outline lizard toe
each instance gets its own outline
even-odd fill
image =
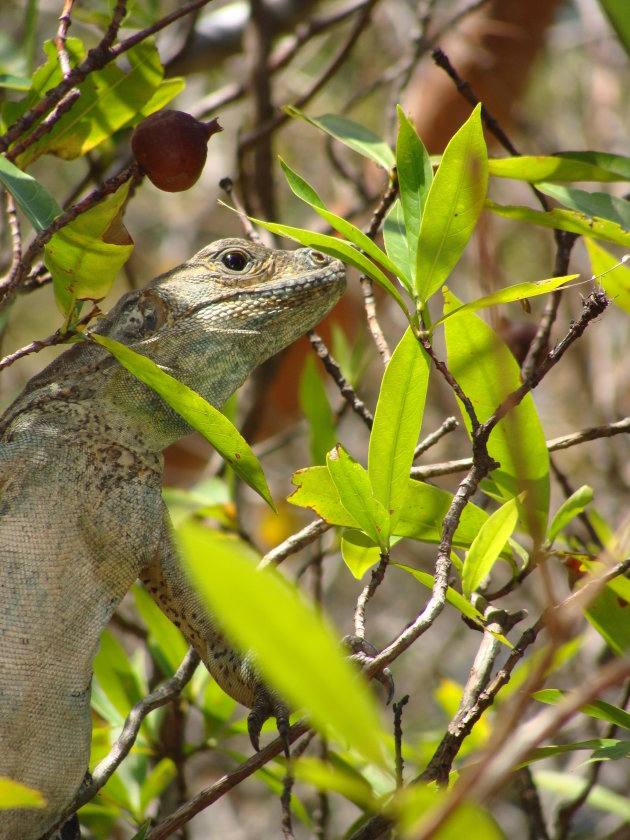
[[[378,652],[377,648],[365,639],[355,635],[349,635],[344,637],[343,641],[352,653],[351,659],[356,662],[362,667],[367,664],[377,656]],[[385,667],[384,669],[373,676],[385,689],[387,693],[386,703],[389,704],[393,698],[395,689],[393,676],[389,668]]]

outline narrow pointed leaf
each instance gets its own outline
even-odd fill
[[[484,205],[488,178],[487,153],[478,105],[468,120],[449,142],[428,194],[422,218],[417,249],[416,274],[415,281],[419,299],[424,302],[443,284],[459,259],[474,229]]]
[[[484,308],[550,293],[552,291],[579,277],[579,274],[551,278],[539,281],[518,283],[504,288],[469,303],[461,305],[445,314],[431,325],[431,331],[448,319],[453,318],[468,312],[473,312]]]
[[[350,244],[336,237],[286,225],[268,222],[251,217],[252,222],[276,234],[295,240],[308,247],[314,247],[356,268],[382,286],[397,302],[409,321],[410,317],[407,306],[400,294],[393,284],[378,266],[367,257]]]
[[[341,651],[337,633],[322,616],[320,611],[304,601],[299,592],[274,570],[256,571],[248,552],[243,553],[241,541],[215,543],[210,532],[197,523],[188,520],[180,529],[178,534],[184,561],[200,594],[231,640],[243,650],[254,652],[257,664],[266,680],[295,708],[307,708],[315,726],[324,733],[331,727],[369,760],[382,765],[382,731],[371,690]]]
[[[587,485],[583,485],[570,496],[561,506],[556,513],[549,527],[547,538],[551,545],[559,533],[569,522],[583,511],[593,501],[593,489]]]
[[[309,117],[301,111],[293,106],[288,106],[283,110],[292,117],[301,119],[318,128],[346,145],[361,155],[371,160],[389,172],[395,163],[394,155],[388,144],[368,128],[345,117],[335,114],[326,114],[319,117]]]
[[[433,177],[433,168],[427,152],[416,131],[414,124],[398,105],[399,128],[396,147],[396,163],[402,213],[407,236],[408,260],[412,267],[414,280],[417,260],[418,243],[423,212]]]
[[[391,530],[390,515],[381,502],[374,496],[368,472],[344,450],[340,444],[327,456],[327,467],[338,492],[342,504],[369,537],[384,550],[388,547]]]
[[[512,533],[516,525],[518,517],[518,512],[515,499],[511,499],[494,512],[484,524],[475,538],[464,562],[462,581],[462,587],[464,596],[469,599],[473,593],[490,573],[494,564]]]
[[[280,163],[288,183],[294,194],[307,203],[336,230],[357,247],[362,250],[375,262],[401,279],[408,288],[410,287],[409,279],[403,276],[403,268],[393,263],[391,259],[365,234],[349,222],[326,209],[325,205],[313,187],[287,165],[281,158]]]
[[[501,466],[490,474],[503,499],[508,500],[525,492],[523,502],[519,504],[519,513],[523,523],[536,542],[540,542],[546,533],[550,491],[549,474],[549,457],[541,423],[530,393],[499,422],[489,438],[488,452]],[[480,422],[484,422],[507,396],[520,387],[520,369],[509,349],[496,333],[476,315],[467,312],[457,318],[446,320],[444,324],[449,369],[473,404]],[[461,303],[445,288],[445,313],[457,308]],[[462,407],[462,414],[466,427],[470,432],[470,420]]]
[[[625,230],[630,230],[630,203],[625,199],[599,191],[590,192],[585,190],[548,183],[539,183],[537,186],[540,191],[548,195],[570,209],[595,217],[611,221],[617,224]]]
[[[534,210],[524,206],[500,205],[490,200],[486,200],[485,205],[490,211],[502,217],[534,224],[547,228],[564,230],[580,235],[614,243],[626,248],[630,248],[630,232],[622,228],[616,223],[597,217],[592,217],[576,211],[558,208],[546,212]]]
[[[406,278],[412,275],[405,224],[400,199],[396,199],[386,216],[383,225],[383,238],[386,251],[391,260],[403,270],[404,276],[399,278],[401,282],[406,283]],[[410,285],[405,287],[409,294],[413,293]]]
[[[399,518],[402,505],[407,495],[410,469],[412,464],[415,447],[418,441],[424,411],[430,366],[427,356],[409,326],[393,353],[382,380],[369,445],[368,472],[374,495],[392,517],[392,528]]]
[[[489,174],[498,177],[522,180],[531,183],[547,181],[585,181],[610,182],[630,180],[630,158],[599,152],[570,152],[555,156],[524,156],[501,159],[488,159]]]
[[[0,156],[0,181],[15,200],[17,204],[27,217],[37,232],[41,232],[61,213],[61,209],[54,198],[42,184],[16,166],[4,156]]]
[[[129,371],[138,379],[158,393],[191,427],[202,434],[231,466],[235,473],[253,489],[274,509],[272,498],[260,463],[247,443],[230,421],[218,410],[197,393],[162,370],[150,359],[137,353],[115,340],[93,333],[91,339],[105,348]]]

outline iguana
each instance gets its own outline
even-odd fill
[[[136,578],[140,578],[163,611],[184,633],[218,683],[233,697],[250,708],[250,734],[255,745],[264,719],[273,716],[286,722],[286,708],[262,684],[246,658],[233,651],[201,604],[180,568],[161,494],[163,448],[191,431],[186,422],[96,343],[82,340],[31,380],[0,421],[0,773],[42,791],[48,803],[46,809],[0,811],[0,839],[33,840],[45,832],[72,800],[86,774],[91,734],[90,697],[92,665],[101,632]],[[317,324],[339,299],[346,285],[343,264],[314,250],[280,251],[239,239],[223,239],[209,245],[185,263],[154,279],[144,289],[127,292],[94,329],[144,354],[219,408],[256,367]]]

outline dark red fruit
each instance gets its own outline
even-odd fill
[[[188,190],[199,179],[205,163],[207,154],[207,143],[211,135],[222,130],[216,118],[207,123],[201,122],[188,113],[167,109],[153,114],[138,124],[133,133],[131,141],[132,150],[140,166],[154,185],[160,189],[169,192]]]

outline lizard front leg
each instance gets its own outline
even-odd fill
[[[255,749],[259,750],[259,737],[262,726],[270,716],[276,719],[278,730],[285,743],[285,753],[288,749],[289,712],[285,704],[271,691],[266,687],[253,664],[251,656],[242,654],[233,648],[197,594],[183,570],[172,539],[170,522],[166,510],[158,552],[152,563],[141,572],[140,578],[160,608],[181,631],[199,654],[211,675],[225,692],[251,710],[248,719],[248,729],[251,742]]]

